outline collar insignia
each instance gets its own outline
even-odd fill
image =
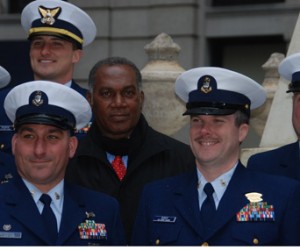
[[[56,21],[55,18],[57,18],[60,13],[61,9],[60,7],[55,8],[51,9],[48,9],[42,6],[39,6],[38,10],[42,18],[41,17],[41,22],[44,24],[53,25],[55,22]]]
[[[54,195],[56,200],[59,200],[60,198],[60,196],[56,191]]]
[[[205,77],[203,81],[202,86],[200,90],[201,90],[201,92],[205,93],[205,94],[210,92],[212,91],[212,87],[210,85],[210,79],[209,77]]]

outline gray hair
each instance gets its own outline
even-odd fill
[[[108,58],[101,60],[96,63],[91,70],[89,74],[88,84],[90,92],[94,91],[93,90],[93,87],[95,83],[96,79],[96,73],[98,69],[104,66],[124,65],[126,65],[130,67],[134,70],[136,77],[136,83],[139,90],[142,86],[142,78],[140,70],[137,67],[133,62],[125,58],[121,57],[108,57]]]

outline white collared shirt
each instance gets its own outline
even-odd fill
[[[221,199],[227,187],[236,168],[238,163],[236,163],[234,167],[211,182],[215,192],[214,191],[213,196],[216,208],[217,209],[219,205]],[[204,187],[207,182],[206,180],[199,170],[197,168],[198,182],[198,194],[199,206],[200,210],[203,203],[207,196],[204,191]]]
[[[57,221],[58,231],[60,226],[62,214],[64,197],[64,193],[63,189],[64,185],[64,180],[63,180],[59,183],[47,193],[52,199],[50,206],[52,209],[56,217]],[[44,205],[39,199],[43,193],[31,183],[26,180],[22,178],[24,182],[31,194],[34,201],[35,202],[40,213],[41,215]]]

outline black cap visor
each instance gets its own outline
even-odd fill
[[[186,105],[187,111],[182,115],[230,115],[234,113],[238,110],[242,111],[244,113],[248,116],[250,116],[250,106],[248,105],[233,104],[229,103],[217,102],[190,102],[192,103],[187,103]]]
[[[17,131],[21,125],[28,124],[40,124],[53,126],[59,128],[63,130],[68,130],[73,131],[76,124],[72,124],[67,118],[63,117],[49,115],[39,114],[30,114],[32,115],[28,115],[22,116],[16,119],[16,120],[14,125]]]
[[[200,107],[196,108],[192,108],[187,110],[183,115],[229,115],[234,113],[238,110],[234,109],[223,109],[212,107]]]
[[[290,88],[285,92],[287,93],[294,92],[292,93],[296,92],[300,92],[300,81],[293,81],[295,82],[291,82],[288,87]]]

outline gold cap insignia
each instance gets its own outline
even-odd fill
[[[42,6],[39,6],[38,10],[42,18],[41,17],[41,22],[44,24],[53,25],[55,22],[55,18],[57,18],[60,12],[61,8],[59,7],[51,9],[48,9]]]
[[[42,95],[41,91],[36,91],[34,98],[32,101],[33,105],[38,106],[42,105],[43,103]]]
[[[263,201],[262,196],[262,194],[256,192],[253,192],[245,194],[246,198],[251,202],[258,202]]]
[[[208,93],[212,91],[212,87],[210,85],[210,79],[209,77],[205,77],[203,83],[201,84],[203,84],[201,88],[201,92]]]

